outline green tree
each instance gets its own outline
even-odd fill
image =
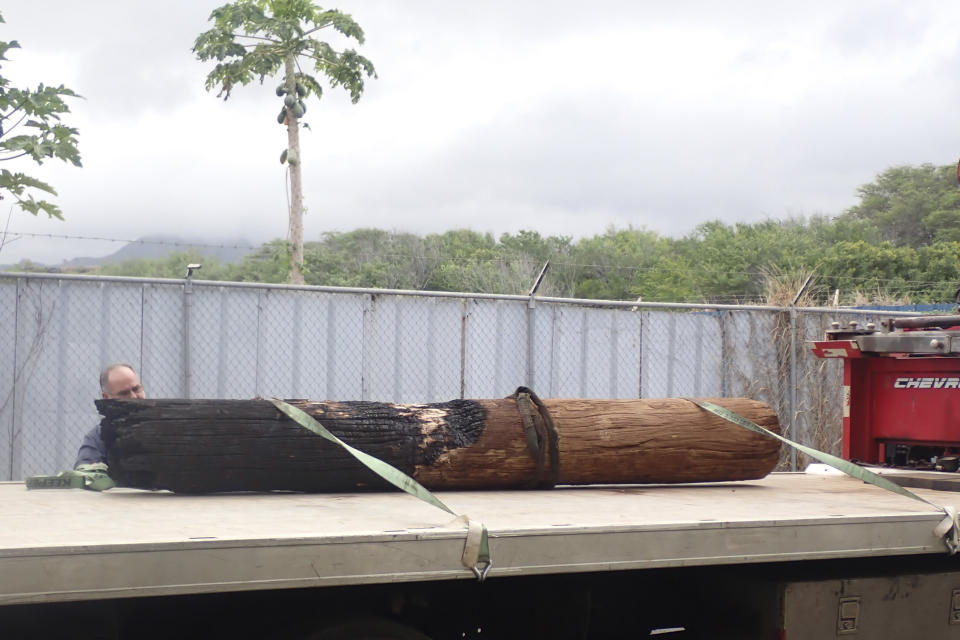
[[[900,166],[891,168],[878,175],[874,181],[858,188],[860,203],[847,210],[842,217],[868,221],[880,230],[880,241],[888,241],[898,246],[920,247],[938,241],[960,240],[960,188],[957,183],[954,165],[936,166],[928,163],[920,166]]]
[[[653,273],[668,253],[669,241],[646,229],[616,229],[611,227],[603,234],[582,240],[577,244],[574,253],[578,274],[573,295],[580,298],[593,298],[623,300],[635,299],[640,296],[645,300],[655,299],[664,293],[660,285],[666,282],[658,282],[656,287],[649,286],[659,279]]]
[[[199,250],[191,248],[185,251],[172,251],[162,258],[125,260],[120,262],[103,265],[97,272],[102,275],[181,279],[185,277],[185,265],[192,263],[201,263],[203,267],[202,271],[195,274],[195,279],[214,280],[224,280],[228,276],[216,257],[203,255]]]
[[[11,86],[7,78],[0,76],[0,162],[11,162],[25,157],[40,165],[49,158],[56,158],[80,167],[81,163],[76,130],[61,123],[60,116],[70,110],[63,98],[78,97],[76,93],[62,85],[55,87],[38,84],[36,89],[24,89]],[[64,219],[60,208],[48,200],[34,198],[34,193],[41,192],[56,196],[56,191],[50,184],[21,172],[16,172],[0,168],[0,191],[10,194],[22,210],[37,215],[42,211],[52,218]],[[0,62],[8,61],[6,54],[12,49],[21,47],[17,41],[0,41]],[[0,23],[6,22],[0,14]]]
[[[840,242],[829,248],[820,263],[822,278],[831,291],[839,288],[848,302],[854,294],[864,294],[868,297],[880,296],[884,298],[915,299],[924,279],[917,250],[911,247],[899,247],[888,241],[875,245],[861,240],[853,242],[848,241]]]
[[[348,15],[337,10],[324,10],[309,0],[237,0],[213,10],[210,19],[215,26],[197,37],[193,50],[200,61],[216,60],[216,64],[205,80],[207,90],[219,88],[219,95],[227,100],[235,86],[280,75],[282,82],[275,91],[283,100],[283,107],[277,120],[287,128],[287,147],[280,156],[289,168],[290,193],[289,228],[289,259],[290,279],[293,284],[303,284],[303,207],[301,158],[299,132],[306,106],[304,101],[311,95],[322,96],[322,86],[318,75],[324,76],[331,87],[343,86],[355,104],[364,91],[364,77],[376,77],[372,63],[352,49],[337,50],[312,36],[318,32],[329,28],[362,45],[364,41],[363,29]],[[304,63],[312,73],[304,72]]]
[[[426,284],[426,289],[447,291],[500,292],[497,264],[501,259],[500,247],[490,233],[481,233],[466,229],[457,229],[438,234],[431,234],[426,237],[426,253],[435,265]]]
[[[781,221],[769,220],[751,224],[747,223],[726,224],[720,221],[712,221],[699,225],[694,232],[677,244],[677,253],[685,258],[691,266],[693,287],[701,299],[710,302],[737,302],[761,300],[766,297],[768,275],[774,272],[789,279],[801,272],[809,271],[824,252],[826,246],[818,237],[826,233],[824,229],[811,233],[811,226],[806,220],[800,218]]]
[[[935,303],[946,303],[954,301],[960,284],[960,242],[953,241],[935,243],[917,250],[920,270],[924,281],[920,293],[924,301]]]
[[[306,279],[309,284],[340,286],[371,287],[398,289],[421,289],[429,278],[433,266],[425,255],[423,239],[413,234],[393,232],[376,229],[359,229],[349,232],[324,232],[321,242],[305,244]]]
[[[570,236],[541,236],[538,232],[531,230],[520,230],[516,234],[506,233],[502,234],[499,241],[501,255],[504,261],[517,276],[518,293],[527,293],[546,262],[550,262],[549,269],[537,292],[541,296],[569,297],[573,295],[577,273],[573,258],[574,244]]]
[[[286,281],[289,275],[289,263],[288,244],[282,240],[272,240],[262,245],[254,252],[245,256],[241,262],[237,264],[226,265],[226,276],[229,280],[242,282],[281,283]]]

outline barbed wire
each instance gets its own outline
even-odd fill
[[[511,254],[486,257],[458,256],[448,252],[438,251],[437,247],[423,246],[427,253],[384,251],[351,251],[350,256],[354,261],[389,260],[415,260],[423,263],[469,265],[485,264],[506,266],[518,260],[539,263],[540,258],[522,254],[510,249]],[[280,240],[271,240],[259,245],[236,243],[212,243],[146,238],[130,239],[94,236],[6,231],[2,234],[8,243],[10,237],[20,237],[109,242],[146,245],[157,245],[195,249],[237,249],[255,251]],[[855,276],[820,273],[815,276],[821,287],[825,281],[850,288],[883,286],[885,281],[905,295],[921,295],[938,289],[960,286],[960,282],[953,280],[926,280],[898,279],[892,283],[886,278],[878,276]],[[598,277],[613,273],[654,275],[659,274],[675,276],[677,272],[655,265],[639,265],[562,261],[552,257],[551,262],[552,269],[581,270],[599,270]],[[718,276],[726,277],[737,276],[753,279],[765,277],[771,274],[762,270],[727,270],[712,272]],[[711,300],[759,300],[764,298],[752,291],[711,296]],[[155,260],[160,258],[145,257],[120,260],[115,265],[130,260]],[[306,244],[322,244],[322,241],[313,241]],[[705,273],[707,269],[701,269],[699,273]]]
[[[262,245],[237,244],[217,244],[157,239],[131,239],[89,236],[82,236],[63,234],[47,234],[11,231],[7,231],[2,235],[14,237],[61,239],[87,241],[97,241],[116,242],[130,244],[179,246],[191,248],[213,248],[244,249],[257,250]]]

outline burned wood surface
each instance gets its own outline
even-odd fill
[[[702,482],[756,479],[768,474],[778,462],[779,442],[729,423],[683,399],[631,400],[549,399],[539,412],[513,398],[493,400],[458,400],[434,404],[408,405],[368,402],[332,402],[290,401],[348,444],[395,466],[431,489],[502,489],[560,484]],[[391,487],[341,448],[285,417],[267,400],[146,400],[97,400],[111,477],[121,486],[192,493],[284,490],[313,492],[387,488]],[[743,398],[723,398],[710,400],[777,432],[777,417],[767,404]],[[550,421],[556,431],[549,437]],[[557,443],[551,456],[551,439]]]

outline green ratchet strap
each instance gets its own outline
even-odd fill
[[[109,476],[107,472],[107,465],[103,463],[80,464],[76,469],[63,472],[54,476],[37,475],[26,478],[25,482],[27,490],[42,489],[86,489],[94,491],[104,491],[114,487],[115,483]]]
[[[690,401],[704,409],[728,421],[755,432],[775,438],[815,459],[857,479],[900,495],[920,501],[944,513],[946,517],[935,527],[935,534],[942,537],[950,555],[955,555],[960,547],[960,522],[955,508],[942,506],[928,500],[902,487],[883,477],[849,461],[792,441],[763,427],[732,411],[708,401],[690,399]]]
[[[487,529],[481,524],[472,522],[465,516],[461,516],[448,507],[414,479],[387,463],[347,444],[329,431],[310,415],[296,407],[276,398],[271,398],[270,402],[289,418],[310,431],[343,448],[366,467],[394,486],[456,517],[455,523],[467,525],[467,538],[462,557],[463,565],[472,570],[481,583],[485,578],[493,565],[490,555]]]

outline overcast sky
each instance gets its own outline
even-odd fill
[[[348,11],[364,28],[368,42],[359,49],[378,69],[356,106],[339,89],[308,105],[302,152],[306,200],[305,238],[316,239],[325,231],[371,227],[426,233],[464,227],[496,234],[523,229],[582,237],[629,225],[679,237],[706,220],[746,221],[841,212],[856,202],[856,188],[894,164],[954,164],[960,153],[960,3],[955,0],[787,1],[505,0],[344,0],[326,7]],[[64,122],[79,128],[83,169],[57,164],[15,167],[55,184],[65,222],[13,212],[10,232],[117,238],[167,234],[244,239],[252,244],[286,236],[285,131],[275,120],[282,103],[273,93],[275,81],[239,88],[227,103],[203,89],[209,65],[196,60],[190,49],[219,1],[86,0],[82,2],[5,1],[0,39],[20,41],[1,70],[15,85],[65,84],[83,95]],[[75,256],[108,254],[121,246],[115,243],[19,237],[0,250],[0,264],[27,258],[52,263]],[[6,222],[10,201],[4,200],[0,220]]]

